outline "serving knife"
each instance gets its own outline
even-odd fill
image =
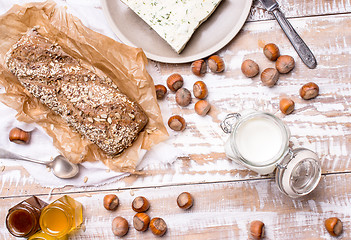
[[[298,54],[302,60],[308,67],[312,69],[316,67],[317,66],[317,62],[313,54],[306,44],[302,39],[296,32],[292,26],[281,11],[278,4],[275,0],[259,0],[262,4],[267,10],[269,12],[274,15],[274,16],[283,30],[293,46]]]

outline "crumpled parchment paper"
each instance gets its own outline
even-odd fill
[[[6,93],[0,95],[0,101],[17,111],[16,118],[20,121],[39,124],[53,140],[55,147],[72,162],[77,163],[85,161],[102,161],[112,170],[124,172],[134,172],[140,159],[139,154],[141,149],[149,150],[153,146],[168,138],[168,134],[162,120],[161,112],[156,99],[153,80],[144,68],[148,61],[142,49],[128,46],[93,31],[83,26],[80,20],[68,13],[64,7],[57,7],[55,3],[51,1],[39,3],[32,3],[21,6],[15,5],[5,14],[0,17],[0,84],[5,87]],[[113,80],[123,93],[140,104],[149,118],[149,122],[145,128],[139,135],[135,142],[121,154],[113,158],[105,154],[95,145],[74,131],[57,115],[36,99],[21,85],[17,79],[7,68],[5,64],[5,55],[12,45],[20,39],[27,31],[35,26],[39,27],[38,32],[52,41],[59,44],[67,53],[79,60],[82,65],[101,76],[106,76]]]

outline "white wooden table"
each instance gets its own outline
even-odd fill
[[[69,239],[116,239],[111,230],[112,219],[116,216],[124,216],[131,224],[134,213],[131,208],[131,202],[137,196],[144,196],[150,200],[151,208],[148,212],[151,217],[161,216],[169,226],[164,239],[248,239],[248,223],[253,220],[261,220],[266,224],[266,239],[334,239],[327,232],[324,226],[324,219],[336,216],[344,222],[344,234],[338,239],[351,239],[351,84],[351,0],[317,0],[313,1],[293,0],[280,0],[281,8],[297,31],[309,46],[317,58],[318,66],[313,70],[307,68],[299,59],[276,21],[264,11],[258,1],[254,1],[249,18],[241,31],[225,48],[217,53],[226,61],[226,71],[218,75],[208,72],[203,79],[209,87],[209,101],[213,106],[209,115],[204,118],[194,116],[193,104],[186,108],[180,108],[175,103],[174,94],[168,94],[164,101],[171,103],[170,113],[183,115],[188,122],[187,129],[176,136],[176,147],[186,151],[187,156],[180,158],[172,165],[149,167],[136,176],[132,176],[118,182],[98,187],[68,187],[53,190],[51,201],[68,194],[84,204],[84,223],[76,232],[71,235]],[[227,136],[220,131],[219,124],[227,113],[252,108],[270,112],[281,118],[289,127],[292,133],[291,143],[295,146],[304,146],[318,153],[322,164],[322,179],[316,190],[304,197],[297,199],[288,198],[279,192],[272,177],[262,177],[234,163],[226,158],[223,148],[223,143]],[[36,195],[45,200],[51,189],[41,187],[22,167],[13,166],[0,169],[0,239],[15,239],[6,231],[5,218],[8,209],[16,203],[32,195]],[[296,66],[292,73],[282,76],[276,86],[270,89],[262,86],[258,77],[251,79],[245,78],[240,71],[241,62],[247,58],[255,59],[262,69],[274,65],[262,55],[262,46],[270,41],[279,45],[282,53],[292,55],[296,61]],[[159,72],[150,73],[154,78],[155,83],[165,83],[167,77],[174,72],[182,74],[185,80],[185,87],[191,89],[192,85],[198,78],[190,73],[190,64],[167,64],[150,61],[151,66]],[[302,100],[298,95],[299,87],[311,80],[320,86],[320,94],[316,99],[308,101]],[[176,206],[176,198],[183,190],[192,193],[195,199],[195,205],[185,212]],[[296,102],[296,108],[293,114],[284,117],[278,110],[279,100],[281,96],[290,96]],[[104,194],[117,193],[121,203],[117,211],[109,212],[103,208],[102,201]],[[137,232],[131,225],[130,231],[123,239],[155,239],[150,230],[144,233]],[[101,9],[98,1],[93,1],[91,7]],[[71,7],[79,7],[79,3],[71,4]],[[169,119],[169,112],[162,117]]]

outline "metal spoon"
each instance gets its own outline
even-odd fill
[[[66,178],[71,178],[77,175],[79,171],[79,168],[77,164],[74,164],[68,161],[64,156],[60,155],[56,156],[52,161],[48,162],[44,162],[19,155],[13,153],[8,151],[1,148],[0,149],[0,158],[6,159],[10,159],[27,161],[45,165],[49,167],[53,170],[54,175],[59,178],[68,179]]]

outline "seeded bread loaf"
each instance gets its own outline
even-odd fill
[[[51,42],[46,38],[39,34],[36,29],[32,29],[25,34],[8,52],[6,56],[6,64],[9,69],[29,92],[52,110],[58,114],[75,130],[95,144],[109,155],[115,155],[120,153],[126,148],[131,145],[138,135],[148,122],[148,118],[140,106],[125,95],[121,93],[115,84],[109,78],[97,76],[95,73],[81,66],[79,62],[71,56],[64,52],[60,46]]]

